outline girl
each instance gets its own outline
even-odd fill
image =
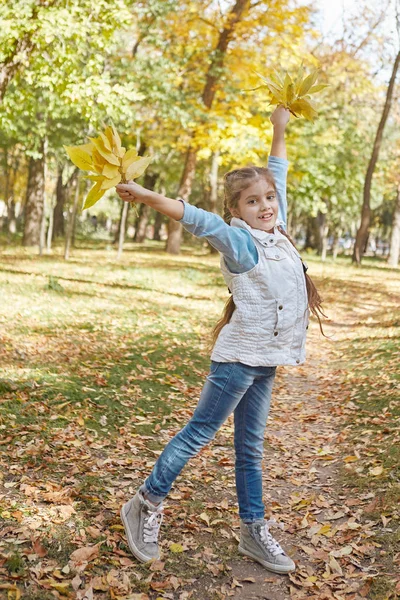
[[[286,218],[286,179],[287,165],[284,132],[290,117],[289,110],[279,106],[271,116],[274,132],[268,168],[250,167],[231,171],[225,175],[225,219],[178,200],[167,198],[133,183],[118,185],[116,189],[122,200],[143,202],[164,214],[181,222],[186,229],[198,237],[205,237],[221,254],[222,273],[232,295],[227,304],[223,316],[214,329],[211,365],[198,405],[190,421],[168,444],[156,462],[150,475],[137,492],[122,508],[121,515],[130,549],[139,560],[145,562],[159,557],[158,536],[162,518],[162,503],[174,481],[190,458],[194,456],[211,440],[230,414],[234,412],[235,477],[241,523],[239,552],[257,561],[274,573],[287,573],[295,569],[295,564],[269,532],[270,521],[265,521],[262,497],[262,462],[265,426],[269,410],[275,372],[278,365],[299,365],[305,360],[305,341],[309,309],[319,318],[321,300],[309,277],[298,253],[284,229]]]

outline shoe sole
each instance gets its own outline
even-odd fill
[[[154,557],[150,557],[142,553],[136,546],[132,538],[128,525],[127,519],[125,515],[124,510],[126,505],[123,505],[120,512],[121,519],[124,526],[125,531],[129,547],[133,555],[141,562],[146,563],[159,558],[159,556]]]
[[[291,568],[283,565],[277,565],[264,560],[239,546],[238,549],[239,553],[240,553],[258,562],[264,566],[268,570],[274,573],[281,574],[286,574],[295,570],[295,566]]]

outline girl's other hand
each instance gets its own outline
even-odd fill
[[[117,184],[116,189],[117,193],[122,200],[129,202],[135,201],[136,202],[144,202],[151,195],[151,191],[141,186],[133,181],[129,181],[128,183],[124,184]]]
[[[274,127],[278,126],[285,128],[290,119],[290,111],[283,106],[279,104],[275,109],[271,115],[270,120]]]

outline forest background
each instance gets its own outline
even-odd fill
[[[103,123],[113,123],[122,136],[124,145],[155,157],[142,183],[170,196],[178,195],[203,208],[221,213],[223,172],[238,166],[266,163],[271,139],[268,98],[264,88],[250,93],[259,83],[258,72],[268,76],[272,69],[296,73],[302,61],[307,71],[321,68],[320,82],[330,86],[317,97],[321,115],[314,123],[293,119],[287,137],[290,159],[288,228],[301,247],[315,249],[324,259],[329,245],[331,252],[352,252],[369,181],[366,220],[357,263],[365,251],[390,257],[391,265],[399,263],[399,113],[398,90],[394,84],[398,61],[396,3],[344,3],[342,16],[321,30],[321,15],[319,3],[244,1],[230,2],[134,1],[45,0],[35,3],[22,0],[1,5],[0,56],[0,223],[6,240],[50,250],[53,241],[68,235],[75,242],[75,233],[119,241],[121,253],[125,232],[138,243],[149,237],[157,240],[168,236],[167,251],[179,253],[182,229],[174,222],[162,230],[163,218],[142,206],[139,217],[123,208],[113,189],[96,207],[81,216],[80,208],[88,183],[68,160],[63,145],[78,145],[100,131]],[[388,98],[388,85],[392,74],[393,85]]]

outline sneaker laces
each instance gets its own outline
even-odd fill
[[[163,508],[162,504],[153,511],[149,512],[148,516],[144,516],[144,522],[143,539],[145,543],[157,543],[159,531],[163,518]]]
[[[284,551],[278,542],[272,536],[269,531],[269,527],[278,527],[283,529],[283,524],[279,523],[279,525],[275,519],[270,519],[263,524],[260,528],[260,538],[263,544],[272,555],[275,556],[279,554],[285,554]]]

